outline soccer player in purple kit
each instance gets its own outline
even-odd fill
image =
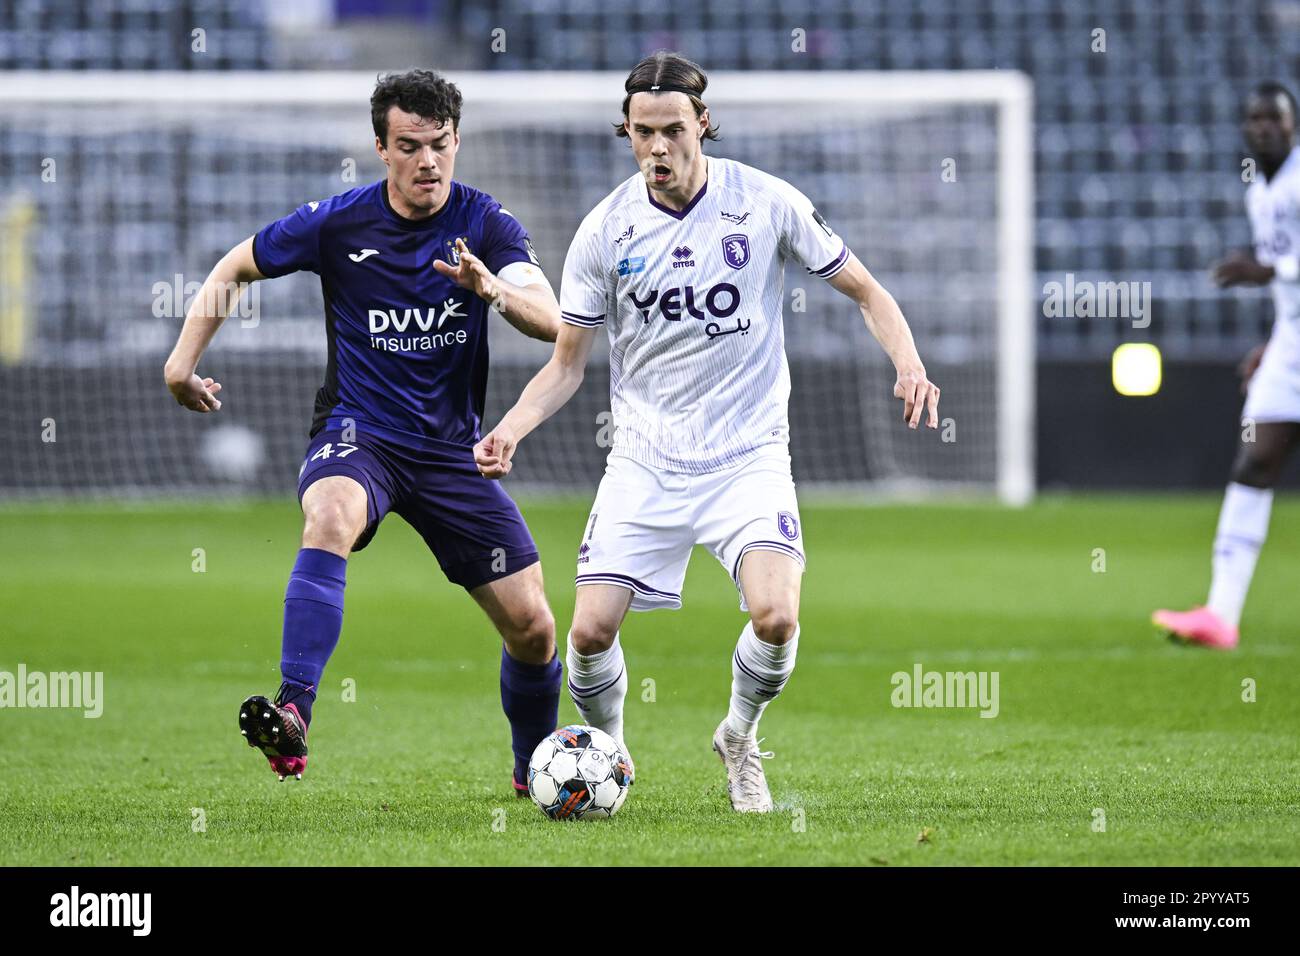
[[[340,639],[347,556],[367,546],[387,512],[398,513],[421,534],[449,580],[467,589],[503,637],[500,689],[503,708],[511,725],[515,793],[526,796],[528,757],[557,723],[561,670],[536,547],[518,508],[497,482],[482,479],[471,450],[479,437],[488,374],[488,304],[524,335],[555,341],[561,313],[523,226],[493,198],[453,179],[462,97],[456,86],[429,70],[380,76],[370,101],[377,152],[388,168],[387,178],[302,207],[237,245],[217,264],[196,297],[165,369],[166,383],[179,404],[202,414],[219,411],[221,384],[195,372],[200,358],[237,299],[222,293],[245,283],[308,269],[321,275],[329,356],[297,489],[305,521],[301,547],[285,593],[280,690],[274,700],[252,695],[240,706],[240,731],[262,751],[281,780],[304,771],[312,707],[326,662]]]

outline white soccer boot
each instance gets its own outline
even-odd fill
[[[741,812],[771,812],[773,804],[761,760],[771,758],[774,753],[759,751],[759,743],[751,736],[737,735],[730,731],[725,718],[713,735],[713,748],[719,755],[727,771],[729,796],[734,810]]]

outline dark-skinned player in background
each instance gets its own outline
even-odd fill
[[[1271,82],[1256,86],[1245,102],[1243,122],[1244,141],[1255,164],[1255,178],[1246,191],[1246,205],[1253,236],[1253,250],[1237,253],[1214,265],[1211,276],[1219,287],[1271,285],[1275,309],[1273,329],[1268,344],[1253,349],[1240,366],[1246,395],[1240,444],[1221,511],[1213,548],[1212,581],[1207,603],[1184,612],[1158,610],[1152,620],[1172,636],[1197,645],[1227,650],[1238,646],[1240,618],[1260,550],[1266,538],[1275,485],[1285,463],[1300,438],[1300,155],[1296,148],[1297,101],[1285,86]]]

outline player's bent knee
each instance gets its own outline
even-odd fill
[[[604,652],[610,648],[618,632],[617,624],[592,620],[575,620],[570,633],[570,644],[576,652],[585,656]]]
[[[535,663],[546,663],[554,655],[555,639],[555,622],[549,608],[544,600],[534,605],[511,621],[505,639],[512,656]]]
[[[353,482],[348,483],[354,487],[313,485],[304,496],[303,503],[304,523],[303,546],[347,553],[364,529],[366,516],[365,492]]]
[[[793,639],[798,628],[797,615],[793,608],[780,605],[771,605],[751,610],[751,619],[755,635],[766,644],[783,645]]]

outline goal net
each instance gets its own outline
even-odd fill
[[[199,368],[224,384],[222,412],[202,417],[179,408],[166,392],[161,371],[194,291],[227,248],[300,205],[382,177],[367,110],[374,75],[358,73],[110,74],[11,73],[0,78],[0,429],[0,495],[172,496],[292,493],[305,445],[313,398],[323,376],[326,341],[319,279],[310,273],[257,283],[232,314]],[[798,186],[899,302],[915,333],[929,376],[943,388],[940,431],[905,429],[890,366],[851,302],[794,263],[787,268],[784,308],[791,377],[791,452],[800,489],[927,495],[963,490],[1021,504],[1033,494],[1033,367],[1031,95],[1027,79],[1016,73],[716,73],[706,97],[723,138],[705,151],[757,166]],[[567,245],[584,214],[635,169],[627,144],[610,133],[622,98],[621,74],[478,73],[449,75],[466,95],[456,177],[496,196],[529,229],[547,274],[557,289]],[[590,491],[600,479],[609,436],[607,348],[601,335],[584,387],[563,411],[528,439],[509,484],[516,489]],[[486,424],[494,423],[550,352],[493,316]]]

